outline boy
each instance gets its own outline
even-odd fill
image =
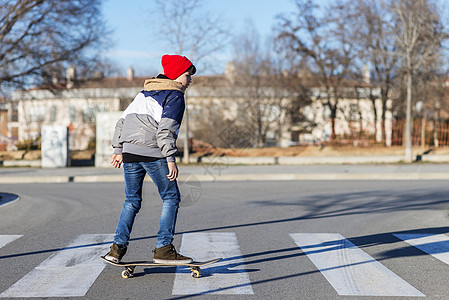
[[[195,74],[196,68],[186,57],[177,55],[164,55],[161,62],[164,70],[164,74],[145,81],[144,90],[139,93],[125,111],[116,125],[112,143],[114,150],[111,163],[115,168],[119,168],[123,162],[126,198],[119,219],[113,244],[105,258],[114,262],[119,262],[126,253],[128,243],[134,220],[141,207],[143,182],[146,174],[150,176],[157,187],[163,202],[160,220],[160,226],[153,261],[157,263],[180,264],[189,263],[193,260],[178,253],[172,244],[180,199],[180,192],[177,184],[178,170],[175,159],[177,136],[185,108],[184,93],[191,81],[191,76]]]

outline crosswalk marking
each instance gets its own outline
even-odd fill
[[[107,251],[109,244],[107,241],[112,241],[113,234],[84,234],[79,236],[71,243],[47,259],[0,295],[0,297],[69,297],[84,296],[90,287],[104,268],[105,264],[99,259],[100,255]]]
[[[426,296],[341,235],[334,233],[291,233],[290,236],[323,275],[340,296],[390,296],[423,297]],[[72,242],[47,259],[4,292],[0,294],[0,298],[51,297],[69,297],[84,296],[105,267],[98,257],[106,252],[114,234],[84,234],[79,236]],[[231,232],[210,232],[206,233],[183,233],[180,253],[202,261],[223,256],[223,261],[203,267],[203,278],[196,280],[191,277],[189,269],[184,267],[177,267],[172,293],[174,295],[225,294],[254,294],[235,233]],[[399,239],[449,265],[449,236],[444,234],[411,233],[407,234],[392,234]],[[24,235],[0,235],[0,248],[22,237]]]
[[[198,261],[203,261],[223,256],[224,260],[203,268],[203,277],[199,280],[194,280],[191,276],[188,268],[178,267],[172,293],[174,295],[213,294],[254,294],[252,288],[249,277],[245,269],[241,253],[235,233],[231,232],[210,232],[206,233],[187,233],[183,234],[181,247],[179,252],[184,255],[193,257]]]
[[[320,271],[337,292],[339,295],[362,296],[415,296],[426,297],[423,294],[359,248],[339,234],[333,233],[293,233],[289,235]]]
[[[414,233],[410,234],[395,234],[393,235],[422,251],[431,255],[437,259],[449,265],[449,236],[442,234],[437,234]]]
[[[15,240],[23,236],[24,235],[0,235],[0,248],[1,248]]]

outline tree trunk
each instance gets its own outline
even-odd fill
[[[372,96],[372,89],[370,92],[370,99],[372,103],[373,107],[374,121],[374,136],[376,143],[377,141],[378,128],[377,126],[379,119],[378,113],[376,105],[376,98],[373,94]],[[381,138],[383,142],[383,135]],[[362,122],[361,123],[362,125]]]
[[[406,117],[405,138],[405,152],[404,161],[410,164],[413,160],[412,146],[411,135],[411,113],[412,91],[412,75],[410,70],[408,70],[407,75],[407,89],[406,110]]]
[[[335,125],[336,127],[336,116],[337,108],[336,106],[332,106],[331,109],[331,130],[332,128],[331,134],[330,141],[334,141],[334,140],[336,136]]]
[[[382,100],[382,104],[381,121],[381,126],[382,136],[382,140],[385,146],[391,146],[391,142],[390,144],[387,144],[386,133],[386,101]]]
[[[385,146],[391,146],[391,143],[388,144],[387,142],[386,135],[386,113],[387,109],[388,93],[389,91],[386,89],[382,88],[381,93],[381,100],[382,104],[381,113],[381,126],[382,140]]]

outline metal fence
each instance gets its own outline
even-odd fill
[[[449,146],[449,123],[445,122],[435,122],[434,120],[420,119],[415,119],[412,123],[412,145],[415,146],[430,147],[428,146],[437,147],[445,147]],[[392,145],[403,145],[404,140],[405,124],[405,120],[398,120],[393,123],[392,138]]]
[[[433,147],[449,147],[449,122],[435,122],[434,120],[422,119],[414,119],[412,123],[412,146]],[[377,141],[375,134],[372,133],[372,130],[362,130],[355,128],[348,133],[343,135],[337,135],[331,143],[337,146],[353,146],[362,147],[385,146],[385,141]],[[392,125],[391,134],[391,146],[402,146],[405,141],[405,120],[395,120]]]

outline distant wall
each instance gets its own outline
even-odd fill
[[[53,168],[66,167],[68,162],[68,129],[66,126],[48,125],[44,125],[42,128],[41,144],[42,168]]]
[[[117,121],[119,120],[123,112],[100,112],[96,114],[96,146],[95,167],[112,167],[110,163],[111,156],[113,153],[113,149],[111,143],[112,138]]]

